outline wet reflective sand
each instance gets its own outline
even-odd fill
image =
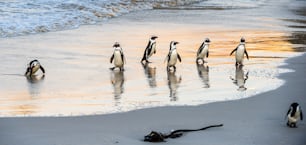
[[[304,15],[290,14],[291,10],[283,7],[268,5],[262,7],[247,9],[200,10],[189,9],[177,10],[169,9],[145,11],[128,14],[97,25],[84,26],[78,29],[51,33],[0,39],[1,49],[0,59],[1,63],[0,74],[0,116],[49,116],[101,114],[156,106],[173,105],[193,105],[212,102],[244,98],[279,87],[283,82],[276,78],[278,74],[289,70],[276,69],[284,59],[305,51],[305,28],[305,21],[301,21]],[[109,59],[113,50],[112,46],[116,41],[120,42],[127,58],[127,62],[124,72],[110,71]],[[167,72],[164,61],[169,49],[169,43],[173,40],[180,42],[177,46],[178,51],[182,57],[182,63],[177,63],[177,71],[172,73]],[[245,60],[245,66],[236,69],[234,56],[228,54],[238,45],[241,36],[246,38],[246,46],[251,60]],[[33,59],[39,59],[46,70],[46,76],[39,75],[33,79],[29,79],[23,76],[28,62]],[[151,35],[157,35],[157,53],[150,58],[151,63],[146,66],[139,63],[148,40]],[[198,48],[206,37],[211,39],[210,54],[206,64],[202,66],[195,64],[195,55]],[[286,11],[286,15],[278,13],[279,9]]]

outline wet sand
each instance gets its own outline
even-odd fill
[[[213,124],[223,123],[225,125],[220,128],[214,128],[199,132],[189,133],[178,139],[168,139],[164,144],[182,145],[189,144],[200,145],[204,144],[219,145],[227,144],[244,145],[246,144],[251,145],[286,145],[290,144],[297,145],[304,145],[306,141],[305,137],[306,131],[306,125],[304,121],[298,123],[298,128],[288,128],[284,118],[288,108],[292,102],[299,102],[302,107],[306,106],[305,89],[302,87],[306,81],[304,75],[306,68],[306,55],[293,58],[286,61],[288,64],[281,67],[295,70],[294,72],[281,74],[280,78],[286,80],[285,85],[273,91],[257,95],[253,97],[239,100],[214,103],[192,107],[162,107],[138,110],[125,113],[120,113],[104,115],[76,117],[44,117],[0,118],[0,140],[2,145],[52,145],[56,144],[73,145],[83,145],[87,144],[94,145],[101,145],[120,144],[124,145],[131,144],[135,145],[150,144],[142,141],[144,135],[148,134],[152,129],[161,132],[168,132],[173,129],[188,128],[198,128]]]

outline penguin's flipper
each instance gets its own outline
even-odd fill
[[[146,53],[149,49],[150,50],[151,44],[150,41],[149,41],[146,47],[145,51]],[[150,51],[147,53],[148,54],[150,54]]]
[[[197,52],[197,56],[200,54],[204,47],[203,48],[204,43],[204,41],[199,48]]]
[[[178,59],[181,63],[181,58],[179,54],[177,52]]]
[[[126,64],[126,59],[122,51],[121,54],[121,58],[124,64]]]
[[[303,114],[301,109],[300,112],[300,119],[303,120]]]
[[[45,74],[45,70],[40,64],[40,68],[43,73],[44,74]]]
[[[112,63],[114,58],[114,54],[113,53],[110,59],[110,63]]]
[[[233,52],[235,52],[238,48],[237,46],[230,54],[231,56]]]
[[[209,51],[207,51],[207,59],[209,55]]]
[[[245,49],[245,53],[248,60],[249,58],[247,51]]]
[[[141,62],[144,62],[142,61],[147,60],[146,55],[147,55],[146,51],[147,53],[147,49],[146,49],[143,55],[143,59],[142,57]]]
[[[166,60],[168,63],[170,59],[170,52],[166,57],[164,61],[165,64]]]
[[[26,72],[25,71],[25,76],[30,76],[31,68],[32,67],[28,66]]]
[[[291,110],[291,107],[290,107],[287,112],[285,118],[285,120],[288,116]]]

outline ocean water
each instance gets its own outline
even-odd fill
[[[214,102],[241,99],[278,88],[286,82],[277,78],[278,74],[294,71],[277,68],[284,63],[285,59],[299,55],[305,51],[305,2],[297,0],[292,1],[256,0],[237,0],[231,1],[209,0],[187,5],[181,5],[189,1],[139,1],[135,2],[119,0],[113,1],[42,1],[17,1],[1,1],[0,10],[0,30],[1,34],[0,45],[1,52],[0,57],[0,117],[25,116],[62,116],[104,114],[160,106],[183,105],[196,105]],[[124,72],[112,71],[108,70],[112,65],[109,60],[113,50],[112,45],[119,41],[128,60]],[[178,51],[182,57],[182,63],[178,63],[176,73],[170,73],[166,72],[166,65],[163,61],[169,51],[169,43],[173,40],[179,41]],[[238,69],[234,65],[234,56],[228,55],[238,44],[242,36],[246,38],[246,46],[251,59],[244,61],[244,66]],[[157,52],[151,59],[152,63],[148,65],[141,65],[140,60],[150,35],[157,35]],[[199,66],[195,64],[195,54],[201,43],[207,36],[211,41],[208,63]],[[29,79],[23,76],[28,62],[34,59],[38,59],[47,71],[43,78],[40,73],[33,79]],[[101,18],[94,15],[93,10],[104,14]],[[40,30],[36,28],[43,28],[44,32]]]
[[[110,18],[114,17],[130,12],[140,10],[151,9],[155,7],[161,7],[179,5],[193,2],[198,0],[183,1],[180,3],[176,3],[176,0],[160,1],[151,0],[134,2],[130,0],[26,0],[28,1],[20,0],[10,0],[8,1],[0,1],[0,37],[8,37],[32,34],[78,28],[81,25],[95,24],[99,22],[107,20]]]

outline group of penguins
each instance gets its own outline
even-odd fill
[[[295,102],[291,104],[289,109],[286,115],[287,119],[287,126],[293,128],[297,127],[296,124],[299,120],[303,120],[303,114],[300,105]],[[124,65],[126,61],[123,51],[118,42],[113,45],[114,51],[110,59],[110,63],[112,63],[115,65],[110,69],[112,70],[118,67],[120,71],[124,71]],[[174,72],[176,68],[175,66],[178,59],[181,63],[181,57],[177,51],[175,46],[180,42],[172,41],[171,40],[169,52],[165,60],[167,63],[167,71],[171,71],[172,67]],[[236,57],[236,66],[243,66],[244,53],[246,56],[248,60],[249,57],[245,47],[245,39],[242,37],[239,45],[229,54],[236,52],[235,59]],[[154,54],[156,53],[156,42],[157,36],[151,36],[148,43],[140,63],[150,63],[148,59]],[[207,37],[199,48],[197,54],[196,63],[205,63],[204,59],[208,57],[209,53],[208,49],[209,47],[210,41]],[[45,70],[38,60],[35,59],[30,62],[26,70],[25,76],[30,78],[35,75],[38,70],[42,70],[43,75],[45,74]]]
[[[119,68],[121,72],[122,71],[124,70],[124,65],[126,60],[123,51],[118,42],[117,42],[112,46],[114,47],[114,51],[110,59],[110,63],[111,63],[115,64],[113,68],[110,69],[114,70],[115,68]],[[170,71],[172,67],[173,68],[172,70],[176,71],[176,66],[177,60],[181,62],[181,57],[179,53],[177,51],[176,45],[180,43],[179,42],[173,41],[170,42],[170,47],[169,52],[166,58],[165,57],[165,61],[167,61],[167,70]],[[248,60],[250,58],[249,57],[245,47],[245,39],[242,37],[240,41],[240,44],[229,54],[232,55],[232,53],[236,52],[236,66],[243,65],[244,53],[246,56]],[[141,60],[141,63],[150,63],[148,59],[154,54],[156,53],[156,42],[157,36],[151,36],[148,43]],[[199,63],[205,63],[205,58],[208,58],[209,54],[209,46],[210,42],[209,38],[206,38],[204,42],[202,43],[197,52],[197,57],[196,62]]]

